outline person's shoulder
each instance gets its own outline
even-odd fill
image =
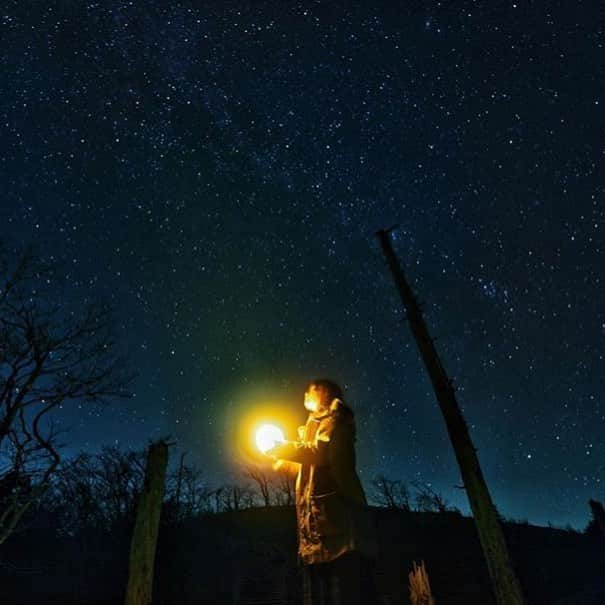
[[[344,403],[341,399],[335,398],[330,405],[329,410],[331,415],[336,416],[352,416],[353,413],[350,407]]]
[[[342,420],[346,414],[345,405],[340,399],[334,399],[330,405],[319,418],[320,427],[324,430],[332,428]]]
[[[329,432],[333,430],[337,427],[353,425],[354,423],[354,417],[353,412],[349,406],[339,399],[334,399],[327,410],[319,420],[321,432]]]
[[[334,423],[340,426],[354,426],[354,415],[352,409],[340,399],[334,399],[331,404],[329,410],[329,415],[333,423]]]

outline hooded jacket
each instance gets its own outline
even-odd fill
[[[301,441],[284,443],[270,452],[278,459],[277,467],[283,461],[298,463],[296,482],[296,504],[298,535],[298,553],[303,564],[312,564],[332,561],[346,552],[355,551],[368,556],[375,555],[374,536],[364,491],[355,469],[355,424],[352,410],[339,399],[335,399],[326,411],[310,414],[304,427],[300,429]]]

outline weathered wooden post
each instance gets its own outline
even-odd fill
[[[125,601],[125,605],[152,605],[152,596],[154,565],[160,517],[162,505],[168,456],[168,445],[165,441],[161,440],[150,445],[147,458],[144,488],[139,498],[131,544],[129,563],[129,575]]]
[[[381,230],[376,233],[403,303],[411,329],[430,377],[444,419],[460,470],[477,529],[498,605],[524,605],[524,599],[520,585],[512,565],[502,528],[481,469],[474,445],[469,434],[467,425],[455,397],[455,388],[446,373],[429,333],[419,306],[391,245],[390,230]]]
[[[602,503],[596,500],[590,499],[589,504],[592,513],[595,526],[598,531],[599,531],[602,538],[605,538],[605,509]]]

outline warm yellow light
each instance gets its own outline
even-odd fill
[[[269,424],[261,425],[256,432],[256,445],[259,450],[264,453],[274,447],[278,443],[283,443],[285,439],[283,431],[279,427]]]

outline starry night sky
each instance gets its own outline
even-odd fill
[[[138,374],[131,399],[107,407],[63,410],[61,420],[68,431],[69,452],[109,445],[141,448],[149,439],[171,434],[210,480],[223,481],[234,467],[232,426],[259,401],[274,400],[304,416],[301,393],[308,378],[327,375],[342,383],[358,418],[358,464],[366,486],[373,474],[429,482],[455,504],[468,511],[456,464],[436,401],[373,232],[398,222],[395,248],[420,299],[447,372],[452,376],[496,504],[506,517],[583,528],[589,519],[588,498],[605,499],[604,228],[605,27],[600,3],[496,2],[300,2],[108,2],[6,3],[2,9],[0,199],[2,237],[12,245],[35,244],[41,256],[55,265],[55,294],[75,308],[97,299],[113,304],[118,337]]]

